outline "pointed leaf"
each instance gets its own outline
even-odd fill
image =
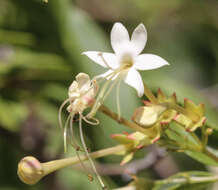
[[[196,160],[204,164],[214,166],[218,166],[218,162],[214,160],[208,156],[207,155],[207,154],[200,152],[189,151],[185,151],[185,155],[186,154]]]

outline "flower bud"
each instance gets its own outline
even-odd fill
[[[207,127],[206,132],[207,135],[211,135],[213,133],[213,129],[212,128],[208,128]]]
[[[146,126],[145,127],[153,125],[158,119],[158,118],[162,112],[163,113],[166,109],[166,107],[158,105],[153,105],[151,106],[143,106],[136,109],[133,115],[132,120],[136,123],[142,126]]]
[[[27,184],[32,185],[37,183],[43,176],[43,169],[41,163],[35,158],[31,156],[26,156],[28,157],[25,157],[19,162],[18,167],[17,173],[21,181],[22,181]]]
[[[127,186],[119,188],[113,189],[114,190],[136,190],[136,187],[134,185],[131,185]]]

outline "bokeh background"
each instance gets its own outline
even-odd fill
[[[62,133],[58,126],[57,116],[59,107],[67,95],[68,87],[74,79],[75,75],[80,72],[86,72],[92,77],[105,71],[86,57],[82,56],[81,52],[89,50],[112,51],[109,34],[114,22],[122,22],[131,33],[139,23],[143,23],[148,31],[148,41],[144,52],[156,54],[168,60],[170,66],[152,71],[142,72],[143,79],[155,93],[159,87],[168,94],[175,92],[181,103],[186,96],[196,103],[205,102],[207,110],[208,123],[212,125],[214,129],[218,129],[218,116],[216,110],[218,106],[218,20],[218,2],[214,0],[133,0],[49,0],[48,4],[38,0],[0,0],[0,157],[0,190],[36,190],[40,189],[63,190],[76,189],[80,190],[97,189],[96,182],[90,183],[84,173],[78,168],[66,168],[42,179],[37,185],[29,186],[21,183],[16,174],[17,164],[22,157],[32,155],[42,161],[46,161],[63,157],[68,155],[74,155],[74,151],[69,147],[67,155],[63,153],[63,146]],[[181,153],[171,153],[165,159],[145,170],[139,171],[139,175],[155,179],[166,177],[179,171],[192,170],[214,170],[214,168],[208,168]],[[84,126],[87,144],[92,151],[111,146],[117,144],[110,138],[111,134],[128,130],[101,114],[97,114],[102,123],[100,126]],[[97,160],[100,168],[106,168],[103,173],[110,174],[103,178],[109,186],[114,188],[127,184],[129,179],[126,175],[118,175],[110,169],[117,165],[122,158],[114,156]],[[135,90],[123,84],[121,88],[121,108],[123,116],[129,118],[137,106],[141,104],[141,100],[137,98]],[[116,111],[114,91],[107,100],[105,104]],[[217,149],[218,133],[214,132],[209,141],[210,145]],[[136,156],[136,160],[144,158],[152,149],[141,150]]]

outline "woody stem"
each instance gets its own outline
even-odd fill
[[[125,119],[125,118],[117,116],[119,115],[115,113],[110,110],[110,109],[103,105],[101,105],[101,107],[99,109],[100,111],[108,116],[114,120],[115,120],[120,123],[136,131],[143,132],[141,133],[146,133],[147,131],[147,130],[138,125],[137,124]]]

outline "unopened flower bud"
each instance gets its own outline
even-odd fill
[[[136,187],[132,185],[131,186],[127,186],[119,188],[113,189],[114,190],[136,190]]]
[[[207,127],[206,132],[207,135],[211,135],[213,133],[213,129],[212,128],[208,128]]]
[[[22,181],[27,184],[32,185],[37,183],[43,176],[43,171],[41,163],[35,158],[31,156],[26,156],[28,157],[25,157],[19,162],[18,167],[17,173],[21,181]]]
[[[153,125],[158,119],[159,115],[165,111],[166,109],[166,107],[158,105],[154,105],[150,106],[143,106],[136,109],[133,115],[132,120],[138,124],[145,127]]]

